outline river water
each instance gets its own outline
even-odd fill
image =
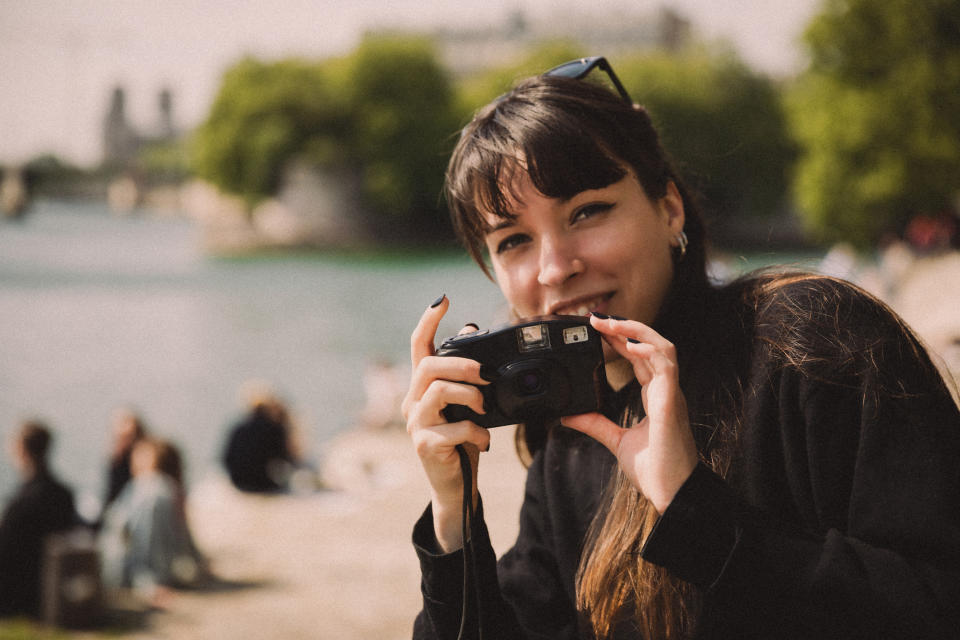
[[[110,414],[120,405],[135,405],[153,431],[181,445],[191,479],[216,469],[226,430],[243,409],[239,388],[249,379],[268,380],[286,399],[314,456],[326,439],[353,425],[365,401],[362,379],[370,362],[385,358],[408,367],[408,335],[425,307],[443,292],[454,303],[440,330],[441,337],[453,334],[464,322],[490,323],[502,307],[500,293],[467,258],[456,255],[391,257],[320,255],[225,260],[208,257],[201,252],[198,230],[187,219],[141,216],[115,217],[102,205],[39,201],[31,215],[21,222],[0,224],[0,431],[7,440],[22,418],[37,416],[48,422],[55,432],[52,466],[76,491],[89,510],[101,492],[108,446]],[[8,496],[18,480],[6,454],[0,463],[0,500]]]

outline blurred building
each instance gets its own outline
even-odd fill
[[[157,121],[149,130],[139,131],[130,123],[127,112],[126,90],[119,86],[113,89],[109,107],[103,123],[103,164],[114,169],[128,169],[133,166],[141,150],[150,145],[174,143],[178,137],[173,118],[173,94],[169,89],[163,88],[157,95]]]
[[[692,36],[691,22],[671,8],[663,7],[653,12],[645,13],[634,11],[597,11],[595,6],[574,9],[565,4],[563,9],[547,17],[531,19],[521,10],[510,13],[501,24],[463,28],[440,28],[425,34],[433,39],[444,62],[456,74],[466,75],[492,67],[514,63],[537,44],[552,40],[566,40],[577,43],[590,53],[612,57],[622,53],[635,53],[642,49],[677,51],[687,46]]]

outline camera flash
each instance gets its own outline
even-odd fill
[[[549,339],[549,334],[545,325],[539,324],[520,327],[519,334],[520,350],[524,352],[538,349],[549,348],[550,344]]]
[[[569,344],[573,343],[584,342],[588,340],[588,332],[586,326],[574,326],[563,329],[563,338],[564,344]]]

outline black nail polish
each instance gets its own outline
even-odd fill
[[[489,452],[490,450],[490,442],[488,442],[488,443],[483,451],[485,452]]]
[[[634,338],[627,338],[627,342],[634,344],[639,344],[640,342],[640,341]]]
[[[599,312],[593,311],[590,314],[600,319],[605,320],[610,318],[611,317],[607,315]]]
[[[430,306],[430,308],[435,308],[441,304],[445,297],[445,294],[443,294],[433,302]]]
[[[476,323],[470,322],[466,323],[465,322],[464,328],[469,327],[473,327],[475,331],[476,330],[479,330],[479,326]]]
[[[626,318],[614,315],[611,315],[610,317],[618,321],[625,321],[628,319]]]

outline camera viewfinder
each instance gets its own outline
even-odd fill
[[[548,327],[543,324],[538,324],[520,327],[517,332],[520,352],[526,352],[550,348],[550,343]]]

